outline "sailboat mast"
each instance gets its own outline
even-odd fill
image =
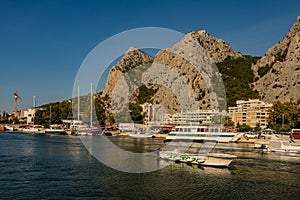
[[[80,118],[80,89],[78,85],[78,103],[77,107],[78,106],[77,111],[78,113],[77,112],[78,117],[77,118],[79,122]]]
[[[36,109],[35,110],[36,104],[36,98],[37,97],[33,96],[33,126],[35,122],[36,121],[34,121]]]
[[[92,85],[92,81],[90,84],[90,127],[92,127],[93,123],[93,93],[92,88],[93,90]]]
[[[52,116],[52,106],[50,104],[50,111],[49,124],[51,124],[52,118],[51,120]]]

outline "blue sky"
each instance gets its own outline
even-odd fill
[[[16,89],[22,98],[19,102],[19,108],[25,109],[32,106],[32,97],[36,95],[37,105],[69,99],[72,95],[74,79],[81,64],[90,51],[102,41],[109,37],[126,30],[141,27],[163,27],[186,33],[190,31],[207,30],[211,35],[224,39],[236,50],[244,54],[257,55],[263,55],[267,49],[281,40],[300,14],[300,1],[296,0],[283,1],[271,0],[260,1],[256,0],[246,1],[200,1],[192,0],[180,1],[170,0],[161,1],[155,0],[125,1],[109,1],[43,0],[27,1],[0,0],[0,67],[1,71],[0,86],[0,111],[13,112],[13,93]]]

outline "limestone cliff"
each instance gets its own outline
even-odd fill
[[[187,36],[191,36],[194,40],[208,52],[213,61],[217,63],[222,61],[229,56],[234,57],[232,58],[242,57],[242,54],[233,50],[231,46],[223,40],[218,38],[216,38],[210,35],[204,30],[200,30],[199,32],[191,32],[187,34]]]
[[[102,91],[100,97],[104,104],[107,111],[110,112],[110,107],[111,99],[113,91],[118,89],[120,88],[115,88],[116,85],[119,80],[129,71],[140,65],[144,65],[144,64],[153,62],[153,58],[149,55],[142,51],[133,47],[130,47],[118,63],[110,69],[109,75],[108,75],[105,88]]]
[[[291,101],[296,102],[300,97],[300,29],[300,15],[296,21],[282,41],[272,47],[267,51],[265,56],[263,57],[254,65],[252,67],[256,77],[253,87],[256,90],[260,93],[261,99],[267,102],[273,102],[277,101],[286,102]]]
[[[170,49],[164,49],[158,52],[154,60],[153,65],[159,65],[168,66],[167,71],[175,70],[179,74],[182,76],[186,84],[191,88],[190,92],[185,92],[188,94],[176,94],[176,90],[183,90],[182,85],[179,87],[174,87],[175,83],[172,82],[172,78],[166,78],[171,75],[167,74],[162,77],[163,81],[158,77],[158,82],[166,84],[169,87],[163,86],[157,86],[157,93],[152,98],[152,102],[163,105],[164,109],[170,113],[179,112],[185,109],[183,107],[191,106],[196,108],[192,109],[217,109],[215,103],[221,99],[217,99],[214,89],[215,90],[219,90],[217,95],[225,96],[222,82],[220,81],[221,77],[215,65],[216,62],[220,62],[229,56],[235,58],[243,56],[239,53],[234,51],[224,40],[215,38],[209,35],[206,31],[202,30],[202,31],[189,33]],[[213,89],[212,79],[219,80],[219,85],[217,89],[215,85]],[[185,95],[188,99],[181,100]],[[190,100],[194,98],[194,102]],[[183,106],[187,102],[188,105]],[[167,82],[171,82],[171,83],[167,84]],[[197,105],[194,105],[195,101]],[[153,76],[153,74],[148,76]]]
[[[218,109],[216,103],[225,100],[224,88],[220,74],[215,65],[216,62],[220,62],[229,56],[235,58],[243,56],[240,53],[236,52],[223,40],[212,37],[204,30],[197,32],[191,32],[186,35],[177,43],[172,48],[160,50],[156,55],[154,61],[152,57],[137,49],[129,49],[124,56],[110,71],[106,85],[101,94],[101,98],[105,105],[105,108],[108,112],[113,111],[121,112],[124,108],[123,103],[128,101],[126,96],[130,96],[130,101],[137,100],[133,96],[139,95],[139,86],[144,85],[157,91],[149,100],[158,108],[157,113],[173,113],[183,111],[189,111],[199,109]],[[153,64],[146,70],[140,66],[153,61]],[[136,71],[143,71],[142,77],[136,76],[131,74],[141,73]],[[115,89],[116,84],[119,86]],[[135,81],[136,78],[140,80]]]

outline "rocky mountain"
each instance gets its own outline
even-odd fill
[[[260,93],[261,99],[267,102],[276,102],[274,101],[286,102],[290,101],[295,102],[300,98],[300,34],[300,15],[296,21],[282,41],[281,41],[272,47],[266,52],[265,56],[260,59],[256,64],[252,66],[255,76],[255,82],[252,87]]]
[[[234,58],[243,57],[240,53],[236,52],[223,40],[215,38],[209,35],[204,29],[198,32],[191,32],[186,35],[176,44],[172,48],[160,50],[155,57],[152,67],[154,73],[164,68],[163,72],[160,72],[161,74],[166,73],[162,76],[158,76],[152,73],[146,74],[146,77],[152,77],[149,79],[156,79],[155,83],[157,92],[152,98],[152,102],[163,106],[163,109],[169,113],[199,109],[218,109],[216,103],[225,96],[224,87],[222,84],[221,77],[215,64],[224,60],[229,56]],[[180,77],[185,84],[177,84],[175,80],[178,80]],[[216,83],[219,79],[218,88],[216,88]],[[220,88],[219,94],[214,92]]]
[[[226,85],[237,89],[225,91],[231,95],[233,100],[242,97],[243,93],[247,90],[249,98],[257,98],[258,92],[262,100],[269,102],[279,101],[283,102],[290,101],[297,101],[300,97],[300,31],[300,17],[298,17],[296,22],[282,41],[275,45],[267,51],[265,56],[260,59],[257,57],[245,56],[233,50],[232,47],[223,40],[213,37],[203,30],[186,34],[181,40],[172,47],[168,49],[163,49],[158,52],[154,58],[139,50],[134,48],[130,48],[116,65],[111,68],[107,81],[106,86],[100,94],[101,98],[107,112],[114,110],[120,112],[124,112],[124,106],[118,106],[131,102],[135,103],[148,102],[154,104],[156,111],[160,115],[164,113],[173,113],[198,109],[224,109],[226,95],[222,80],[227,81]],[[241,80],[237,78],[246,77],[248,72],[250,78]],[[244,76],[235,76],[236,71]],[[142,85],[144,92],[140,91]],[[243,65],[242,73],[240,68]],[[216,62],[219,66],[219,70],[216,64]],[[243,90],[237,88],[245,88]],[[218,71],[221,70],[223,74]]]
[[[209,55],[213,60],[215,63],[221,62],[229,56],[235,58],[241,57],[243,56],[241,53],[234,51],[230,45],[223,40],[218,38],[216,38],[210,35],[204,30],[200,30],[199,32],[192,32],[188,33],[186,37],[190,37],[194,40],[209,53]]]
[[[134,96],[139,96],[139,88],[142,84],[156,93],[147,101],[153,103],[157,108],[156,112],[171,113],[199,109],[214,109],[217,105],[214,104],[225,97],[225,94],[215,94],[216,85],[220,91],[224,91],[224,85],[218,86],[222,79],[214,63],[220,62],[229,56],[234,58],[243,57],[240,53],[236,52],[223,40],[212,37],[207,32],[203,31],[189,33],[170,49],[163,49],[158,52],[154,58],[139,50],[130,48],[119,62],[110,71],[106,85],[101,94],[101,98],[105,103],[107,109],[122,111],[124,107],[117,107],[127,101],[125,96],[130,96],[130,101],[138,101]],[[153,62],[147,69],[142,69],[141,66]],[[111,104],[111,109],[107,104]],[[113,96],[114,102],[111,102]],[[137,74],[142,75],[137,77]],[[115,88],[116,84],[119,87]]]
[[[153,58],[149,55],[142,51],[133,47],[130,47],[124,55],[116,65],[111,68],[107,78],[106,84],[105,88],[101,91],[100,98],[105,106],[106,110],[109,112],[111,109],[111,100],[114,89],[115,90],[120,89],[115,87],[118,82],[124,75],[125,74],[132,69],[133,69],[138,66],[153,62]]]

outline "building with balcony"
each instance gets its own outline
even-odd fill
[[[198,125],[202,124],[205,125],[210,125],[212,122],[214,117],[219,115],[220,113],[210,110],[197,110],[195,111],[186,112],[176,113],[172,115],[168,114],[165,114],[164,117],[164,123],[167,124],[172,124],[181,125],[185,124]]]
[[[268,110],[274,105],[272,104],[266,103],[257,99],[249,99],[248,101],[240,100],[236,101],[237,106],[235,107],[228,107],[229,115],[235,124],[236,127],[237,124],[244,125],[248,125],[252,128],[256,128],[254,127],[259,126],[262,128],[267,128],[268,123],[268,119],[270,111]]]

